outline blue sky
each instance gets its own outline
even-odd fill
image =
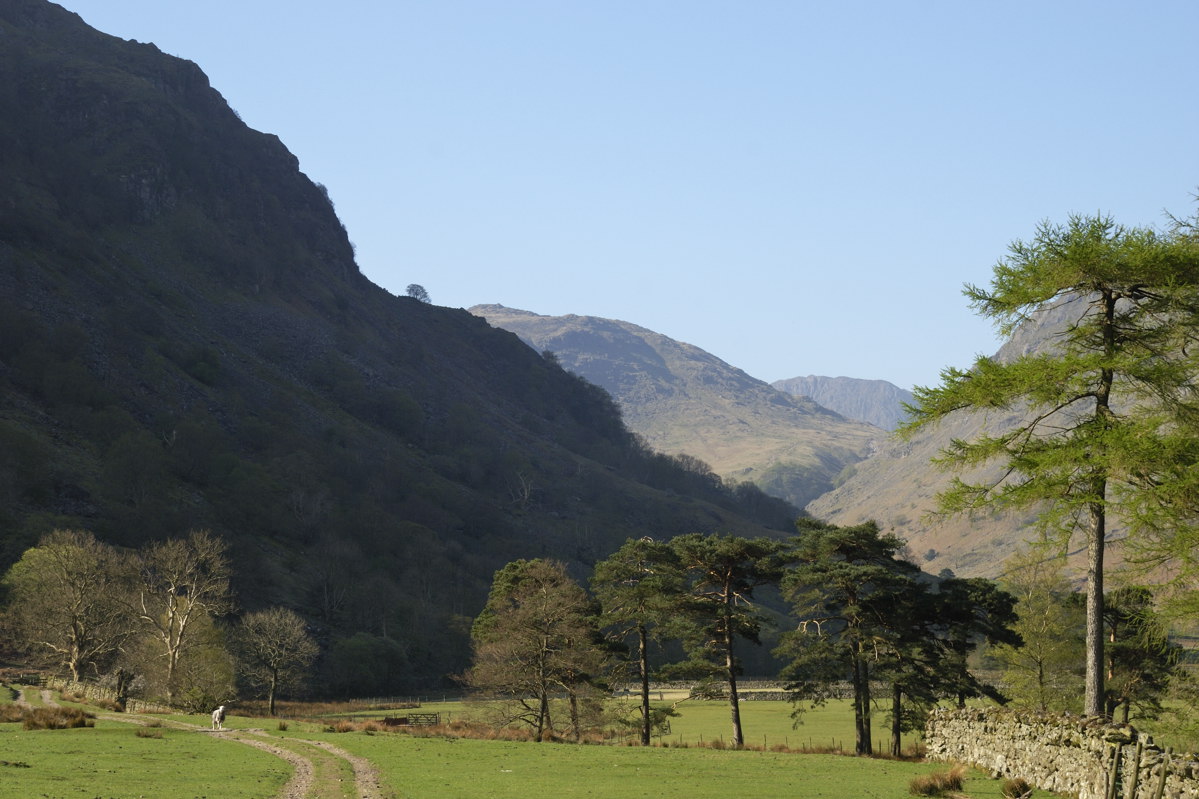
[[[397,294],[419,282],[439,306],[498,303],[543,314],[581,314],[623,319],[700,347],[765,381],[810,374],[886,379],[904,387],[937,383],[939,370],[997,349],[991,325],[973,315],[960,294],[963,282],[985,283],[1011,240],[1030,237],[1041,220],[1064,221],[1070,213],[1108,212],[1125,224],[1161,226],[1165,211],[1189,217],[1199,185],[1199,105],[1194,99],[1199,2],[1022,2],[778,2],[679,0],[487,0],[204,0],[66,0],[62,4],[99,29],[196,62],[249,126],[280,136],[310,178],[327,186],[368,278]]]

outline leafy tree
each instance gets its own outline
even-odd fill
[[[855,722],[855,751],[859,754],[872,754],[871,711],[872,666],[885,654],[887,668],[896,671],[905,643],[920,639],[909,633],[908,625],[928,615],[923,609],[916,613],[918,594],[924,589],[913,579],[918,569],[894,558],[904,543],[894,535],[882,533],[874,521],[851,527],[838,527],[814,520],[801,519],[793,555],[795,563],[782,578],[782,589],[797,619],[797,628],[783,636],[778,652],[790,660],[783,673],[794,696],[819,703],[828,698],[829,686],[848,678],[852,686]]]
[[[744,744],[736,680],[742,669],[734,647],[738,637],[759,645],[762,619],[753,602],[755,588],[777,583],[782,573],[786,547],[784,543],[764,538],[749,539],[733,536],[689,534],[674,538],[670,543],[687,578],[689,628],[684,637],[691,665],[710,674],[719,674],[727,686],[732,726],[732,743],[736,748]]]
[[[408,285],[406,289],[406,295],[411,298],[415,299],[420,302],[427,303],[431,301],[428,293],[422,285],[413,283]]]
[[[903,430],[908,436],[960,410],[1020,410],[1024,419],[1010,429],[980,433],[972,440],[955,440],[942,456],[945,464],[959,469],[997,461],[1004,467],[1000,479],[971,484],[958,477],[940,499],[941,510],[954,513],[1002,506],[1038,508],[1042,526],[1066,537],[1082,531],[1087,544],[1087,644],[1084,713],[1103,715],[1103,583],[1108,511],[1119,511],[1135,537],[1150,528],[1172,523],[1156,496],[1177,457],[1193,458],[1194,442],[1176,422],[1191,389],[1195,367],[1187,345],[1199,334],[1198,252],[1194,244],[1178,236],[1116,225],[1109,217],[1072,217],[1065,226],[1042,225],[1031,242],[1016,242],[995,268],[990,290],[967,285],[965,293],[978,313],[995,321],[1003,334],[1009,334],[1038,308],[1067,304],[1077,308],[1077,319],[1055,339],[1051,348],[1004,362],[981,356],[970,370],[946,369],[940,387],[916,389],[912,415]]]
[[[668,628],[680,609],[684,589],[683,576],[677,555],[671,545],[646,538],[627,540],[623,546],[606,559],[597,564],[591,581],[591,587],[601,606],[600,624],[621,640],[631,637],[635,639],[637,671],[640,689],[640,737],[643,747],[650,744],[653,720],[650,704],[649,642],[654,633]]]
[[[1154,607],[1153,595],[1148,588],[1137,586],[1121,588],[1110,593],[1105,604],[1104,624],[1109,643],[1106,652],[1108,668],[1105,695],[1106,714],[1113,718],[1117,708],[1121,709],[1123,722],[1128,723],[1131,707],[1137,706],[1142,717],[1155,718],[1162,712],[1161,699],[1166,693],[1174,677],[1180,674],[1181,647],[1170,641]]]
[[[531,727],[538,742],[553,730],[549,698],[561,688],[569,695],[573,733],[579,736],[578,696],[588,680],[603,668],[604,652],[597,644],[593,605],[581,587],[567,574],[563,563],[542,559],[512,561],[495,574],[488,600],[473,626],[474,663],[464,676],[465,683],[481,695],[503,698],[506,709],[505,721],[519,721]]]
[[[298,614],[286,608],[273,607],[268,609],[247,614],[242,620],[234,637],[234,647],[238,657],[241,675],[252,686],[266,691],[270,715],[275,715],[277,693],[302,685],[319,650],[316,643],[308,632],[306,623]]]
[[[1035,547],[1011,557],[1006,563],[1001,586],[1017,599],[1015,629],[1024,644],[1018,647],[999,643],[989,651],[1004,667],[1003,682],[1015,701],[1044,711],[1074,709],[1081,699],[1085,620],[1084,610],[1079,597],[1062,574],[1063,560],[1050,554],[1042,547]]]
[[[123,599],[126,582],[126,561],[117,550],[96,540],[89,531],[57,530],[42,538],[37,547],[27,550],[4,578],[17,633],[26,644],[66,669],[77,682],[85,672],[97,673],[114,657],[130,634],[132,617]]]
[[[139,552],[138,563],[139,574],[133,599],[135,615],[143,624],[163,663],[163,686],[168,701],[174,698],[180,686],[177,674],[179,663],[201,622],[227,613],[232,607],[230,587],[230,569],[224,541],[206,531],[194,531],[185,539],[174,539],[150,544]]]

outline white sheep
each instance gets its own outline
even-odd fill
[[[222,705],[212,712],[212,720],[213,730],[222,730],[226,712],[226,705]]]

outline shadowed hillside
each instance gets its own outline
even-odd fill
[[[612,398],[475,316],[389,295],[359,274],[349,239],[323,189],[309,180],[279,138],[246,128],[195,64],[92,30],[75,15],[43,0],[7,0],[0,4],[0,547],[0,571],[54,527],[87,527],[107,542],[132,546],[206,527],[231,541],[238,603],[246,610],[277,602],[295,607],[316,623],[326,649],[351,641],[346,662],[376,658],[380,684],[363,690],[398,693],[435,682],[466,665],[466,618],[480,610],[493,572],[511,559],[547,555],[563,559],[579,574],[629,537],[702,531],[783,536],[797,511],[761,496],[733,492],[648,451],[625,428]]]
[[[831,489],[842,470],[863,458],[883,432],[867,424],[851,421],[805,397],[794,397],[773,388],[700,349],[627,322],[586,316],[549,317],[498,305],[481,305],[469,309],[493,324],[516,333],[538,351],[550,350],[569,370],[607,389],[620,404],[628,425],[658,452],[683,453],[701,460],[726,479],[751,482],[770,493],[800,505]]]

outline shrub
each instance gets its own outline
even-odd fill
[[[952,792],[958,792],[962,790],[966,769],[960,765],[948,771],[934,772],[932,774],[915,777],[909,783],[909,792],[914,795],[921,796],[944,796]]]
[[[95,715],[75,708],[57,707],[36,707],[27,712],[23,720],[23,728],[27,730],[81,728],[94,726]]]
[[[8,703],[0,704],[0,723],[13,723],[23,721],[26,712],[24,707],[19,705]]]
[[[1001,789],[1002,794],[1005,799],[1028,799],[1032,796],[1034,787],[1023,778],[1017,777],[1015,778],[1007,779],[1003,781]]]

